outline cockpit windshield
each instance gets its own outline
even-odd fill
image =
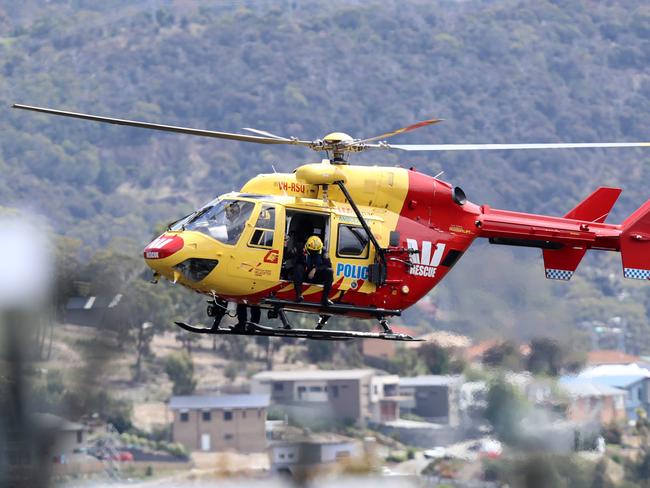
[[[170,230],[191,230],[201,232],[217,240],[226,244],[235,244],[241,235],[250,216],[254,207],[254,203],[238,200],[221,200],[209,205],[200,210],[188,219],[182,219],[173,226]]]

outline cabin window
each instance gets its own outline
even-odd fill
[[[338,228],[337,257],[367,258],[369,250],[368,241],[368,236],[362,227],[343,224],[340,224]]]
[[[189,412],[185,411],[186,412],[180,412],[180,421],[183,422],[188,422],[189,420]]]
[[[255,227],[252,237],[249,244],[252,247],[272,248],[273,242],[275,227],[275,207],[268,205],[262,205]]]
[[[212,421],[211,420],[211,412],[209,411],[203,411],[202,414],[202,420],[206,422]]]
[[[230,411],[224,411],[223,416],[224,421],[231,421],[233,417],[233,413]]]

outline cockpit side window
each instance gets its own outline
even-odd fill
[[[211,206],[207,206],[196,213],[184,226],[185,230],[191,230],[201,232],[223,243],[234,245],[239,239],[251,214],[255,203],[238,200],[222,200]]]
[[[273,245],[273,240],[275,228],[275,207],[270,205],[262,205],[255,227],[252,237],[249,244],[254,247],[258,247],[271,248]]]

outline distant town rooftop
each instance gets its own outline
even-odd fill
[[[282,436],[282,438],[271,442],[271,445],[275,446],[299,444],[318,444],[322,445],[329,444],[339,444],[355,442],[355,439],[334,433],[318,433],[304,432],[300,433],[290,432]]]
[[[587,353],[587,359],[586,364],[591,365],[618,364],[629,364],[642,362],[640,356],[635,356],[616,350],[595,350]]]
[[[627,364],[625,365],[601,365],[585,369],[576,377],[580,379],[590,379],[601,384],[618,387],[625,387],[642,380],[646,378],[650,378],[650,370],[641,367],[636,364]]]
[[[399,386],[404,387],[431,386],[442,386],[456,384],[462,380],[462,376],[458,375],[451,376],[449,375],[423,375],[414,377],[400,378],[399,382]]]
[[[383,374],[385,373],[372,369],[353,369],[349,370],[306,370],[284,371],[266,371],[255,374],[252,378],[256,380],[285,381],[334,380],[354,380],[377,374]]]
[[[35,425],[42,429],[48,430],[65,431],[73,431],[84,430],[85,426],[79,423],[69,421],[50,413],[34,413],[31,418]]]
[[[560,381],[561,386],[571,397],[596,397],[622,395],[626,395],[626,391],[622,389],[614,387],[588,380],[584,380],[572,378],[565,378]]]
[[[170,399],[169,406],[170,409],[222,409],[253,408],[264,408],[269,406],[270,400],[269,395],[228,395],[210,396],[194,395],[192,396],[175,396]]]

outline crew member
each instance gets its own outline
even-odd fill
[[[306,254],[304,258],[304,266],[298,265],[294,266],[294,284],[296,291],[296,301],[302,301],[302,283],[307,277],[307,282],[323,284],[323,292],[321,302],[323,306],[333,305],[333,301],[329,300],[329,295],[333,281],[333,274],[331,262],[327,254],[323,253],[323,245],[322,240],[317,236],[313,235],[308,238],[305,246]]]
[[[240,303],[237,306],[236,311],[238,322],[233,329],[233,331],[240,332],[245,332],[248,320],[247,313],[247,309],[249,308],[246,304]],[[258,306],[250,306],[250,322],[256,324],[260,324],[261,314],[261,308]]]
[[[244,222],[240,218],[241,214],[241,210],[238,202],[234,201],[226,205],[225,210],[226,217],[228,221],[226,228],[227,230],[227,244],[233,244],[236,242],[243,231],[244,227]]]

